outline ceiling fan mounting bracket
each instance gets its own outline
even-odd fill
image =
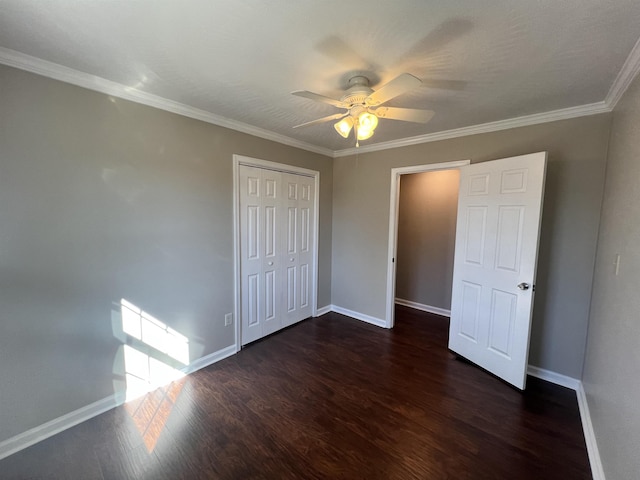
[[[362,75],[357,75],[352,77],[351,77],[348,82],[349,88],[351,88],[357,86],[363,86],[367,88],[368,90],[370,83],[369,79],[366,76]]]

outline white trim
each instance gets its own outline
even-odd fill
[[[186,367],[182,368],[180,371],[188,375],[197,371],[220,361],[233,355],[237,353],[236,351],[235,344],[230,346],[222,349],[200,358],[196,360],[191,363]]]
[[[607,113],[611,111],[605,101],[595,103],[524,116],[465,127],[437,132],[401,139],[364,146],[355,147],[332,152],[334,158],[366,153],[413,145],[426,143],[478,134],[486,133],[556,121],[603,113]]]
[[[0,460],[31,446],[39,442],[101,414],[124,404],[126,399],[126,392],[117,392],[112,395],[75,410],[8,439],[0,442]],[[236,353],[235,345],[232,345],[200,358],[194,361],[180,371],[190,374]]]
[[[353,311],[345,308],[334,305],[332,305],[332,311],[340,314],[345,315],[364,322],[372,324],[376,326],[386,328],[386,323],[384,320],[371,316],[358,312]]]
[[[52,436],[123,404],[125,400],[125,395],[122,391],[111,396],[107,397],[64,415],[10,438],[0,443],[0,459],[5,458],[17,452],[33,445]]]
[[[432,306],[395,297],[395,304],[401,305],[425,312],[431,313],[442,316],[450,317],[452,311],[443,308]]]
[[[564,387],[577,391],[580,384],[580,380],[532,365],[528,365],[527,374],[532,376],[549,382]]]
[[[318,317],[317,308],[319,281],[319,250],[320,226],[319,222],[320,214],[320,172],[316,172],[315,176],[314,191],[314,206],[315,210],[314,215],[314,231],[315,237],[314,241],[313,264],[315,284],[311,292],[312,300],[312,317]]]
[[[239,165],[243,165],[265,169],[288,173],[290,173],[312,177],[320,176],[318,171],[292,165],[285,164],[236,154],[234,154],[233,157]]]
[[[527,372],[530,375],[555,384],[574,390],[576,394],[587,451],[592,474],[594,480],[605,480],[605,477],[592,423],[586,395],[582,381],[577,379],[531,365],[529,365]]]
[[[613,110],[620,99],[640,71],[640,39],[638,39],[617,76],[605,99],[605,103],[610,110]]]
[[[314,317],[318,317],[324,315],[333,311],[333,305],[329,305],[316,309],[316,311]]]
[[[320,200],[319,194],[320,188],[320,172],[315,170],[245,156],[237,154],[233,154],[233,205],[234,227],[234,283],[235,287],[234,308],[236,322],[235,329],[235,345],[237,352],[242,348],[241,333],[241,289],[240,266],[241,262],[240,241],[240,224],[239,220],[240,208],[239,166],[243,165],[282,172],[306,176],[314,179],[314,217],[314,229],[314,248],[312,265],[314,282],[311,292],[312,317],[317,317],[317,302],[319,279],[318,275],[319,251],[319,222]]]
[[[2,47],[0,47],[0,64],[6,65],[101,93],[163,110],[293,147],[335,158],[357,154],[377,151],[490,132],[595,114],[610,112],[640,69],[640,47],[637,42],[610,90],[605,101],[530,115],[438,132],[397,140],[335,151],[214,114],[210,112],[139,90],[135,88]]]
[[[332,157],[334,152],[329,149],[317,146],[241,122],[233,120],[175,101],[152,94],[99,77],[2,47],[0,47],[0,63],[26,71],[115,97],[156,108],[230,129],[289,146]]]
[[[407,174],[421,173],[429,171],[443,170],[459,168],[471,164],[470,160],[462,160],[460,161],[445,162],[439,163],[395,168],[391,169],[390,197],[388,244],[386,287],[386,304],[385,327],[392,328],[394,324],[395,286],[396,281],[395,262],[397,255],[397,237],[399,205],[399,189],[400,175]]]
[[[605,480],[605,476],[597,444],[587,400],[586,394],[582,382],[579,382],[579,386],[576,392],[586,445],[592,473],[594,480]]]
[[[12,67],[115,97],[156,108],[293,147],[335,158],[461,137],[481,133],[485,133],[596,114],[610,112],[640,70],[640,38],[630,53],[609,91],[604,101],[470,126],[353,148],[349,148],[335,151],[241,122],[223,117],[210,112],[139,90],[133,87],[125,85],[0,46],[0,63]]]
[[[233,187],[232,191],[233,199],[233,245],[234,267],[233,271],[234,289],[234,304],[233,308],[235,321],[234,328],[234,345],[237,353],[241,350],[241,312],[240,308],[241,302],[241,279],[238,266],[240,265],[240,248],[239,244],[240,234],[240,224],[239,220],[240,212],[240,192],[238,187],[239,183],[239,163],[233,155]]]

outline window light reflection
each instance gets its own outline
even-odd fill
[[[129,335],[156,349],[161,352],[166,354],[184,365],[189,364],[189,350],[188,339],[149,314],[122,298],[121,305],[123,331]]]
[[[187,338],[125,299],[121,299],[121,309],[122,329],[132,340],[123,346],[126,386],[126,399],[125,408],[132,418],[143,439],[149,453],[153,451],[162,432],[175,402],[184,386],[184,373],[178,369],[189,364],[189,343]]]

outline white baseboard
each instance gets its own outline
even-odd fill
[[[405,306],[422,311],[448,317],[452,316],[451,315],[451,311],[449,310],[438,307],[427,305],[412,301],[399,298],[395,298],[395,303],[401,305]]]
[[[8,439],[0,443],[0,459],[5,458],[15,453],[76,425],[105,412],[115,407],[123,404],[125,400],[125,393],[121,392],[102,399],[31,429]]]
[[[538,367],[532,365],[528,365],[527,373],[532,376],[549,382],[558,385],[577,391],[581,382],[577,379],[567,376],[548,370]]]
[[[50,437],[125,403],[126,397],[126,392],[117,392],[112,395],[85,406],[40,425],[8,439],[0,442],[0,460]],[[182,370],[185,374],[189,374],[230,356],[236,353],[236,346],[232,345],[196,360]]]
[[[580,380],[538,367],[529,365],[527,372],[530,375],[573,390],[576,392],[578,405],[591,469],[594,480],[605,480],[605,477],[595,436],[583,384]]]
[[[187,375],[224,359],[235,354],[236,352],[236,348],[235,344],[230,346],[222,349],[200,358],[191,363],[186,367],[180,370]]]
[[[332,311],[341,314],[354,318],[361,321],[375,325],[381,327],[386,328],[386,323],[384,320],[371,316],[357,312],[341,307],[332,304]]]
[[[590,463],[592,474],[594,480],[605,480],[605,477],[601,460],[592,423],[586,395],[582,382],[580,382],[579,387],[576,391],[579,409]]]
[[[333,305],[328,305],[317,309],[316,311],[316,315],[314,316],[318,317],[331,312],[332,310],[333,312]]]

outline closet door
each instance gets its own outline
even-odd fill
[[[311,291],[313,267],[314,215],[314,183],[312,178],[299,175],[283,174],[284,197],[284,229],[283,233],[284,245],[282,260],[284,267],[283,284],[284,302],[283,323],[285,327],[311,316],[312,312],[311,301]]]
[[[254,341],[282,328],[282,315],[280,311],[282,302],[281,283],[281,223],[281,173],[248,166],[240,165],[240,199],[241,289],[241,315],[242,345]]]
[[[312,293],[314,278],[313,264],[315,231],[315,209],[314,178],[243,165],[239,166],[240,194],[240,232],[241,344],[247,344],[312,315]]]
[[[282,211],[281,203],[282,191],[282,173],[269,170],[262,170],[263,195],[262,199],[264,247],[263,252],[262,267],[264,310],[264,319],[262,336],[268,335],[282,328],[282,294],[281,289],[282,265],[281,261],[282,239],[281,235]]]

